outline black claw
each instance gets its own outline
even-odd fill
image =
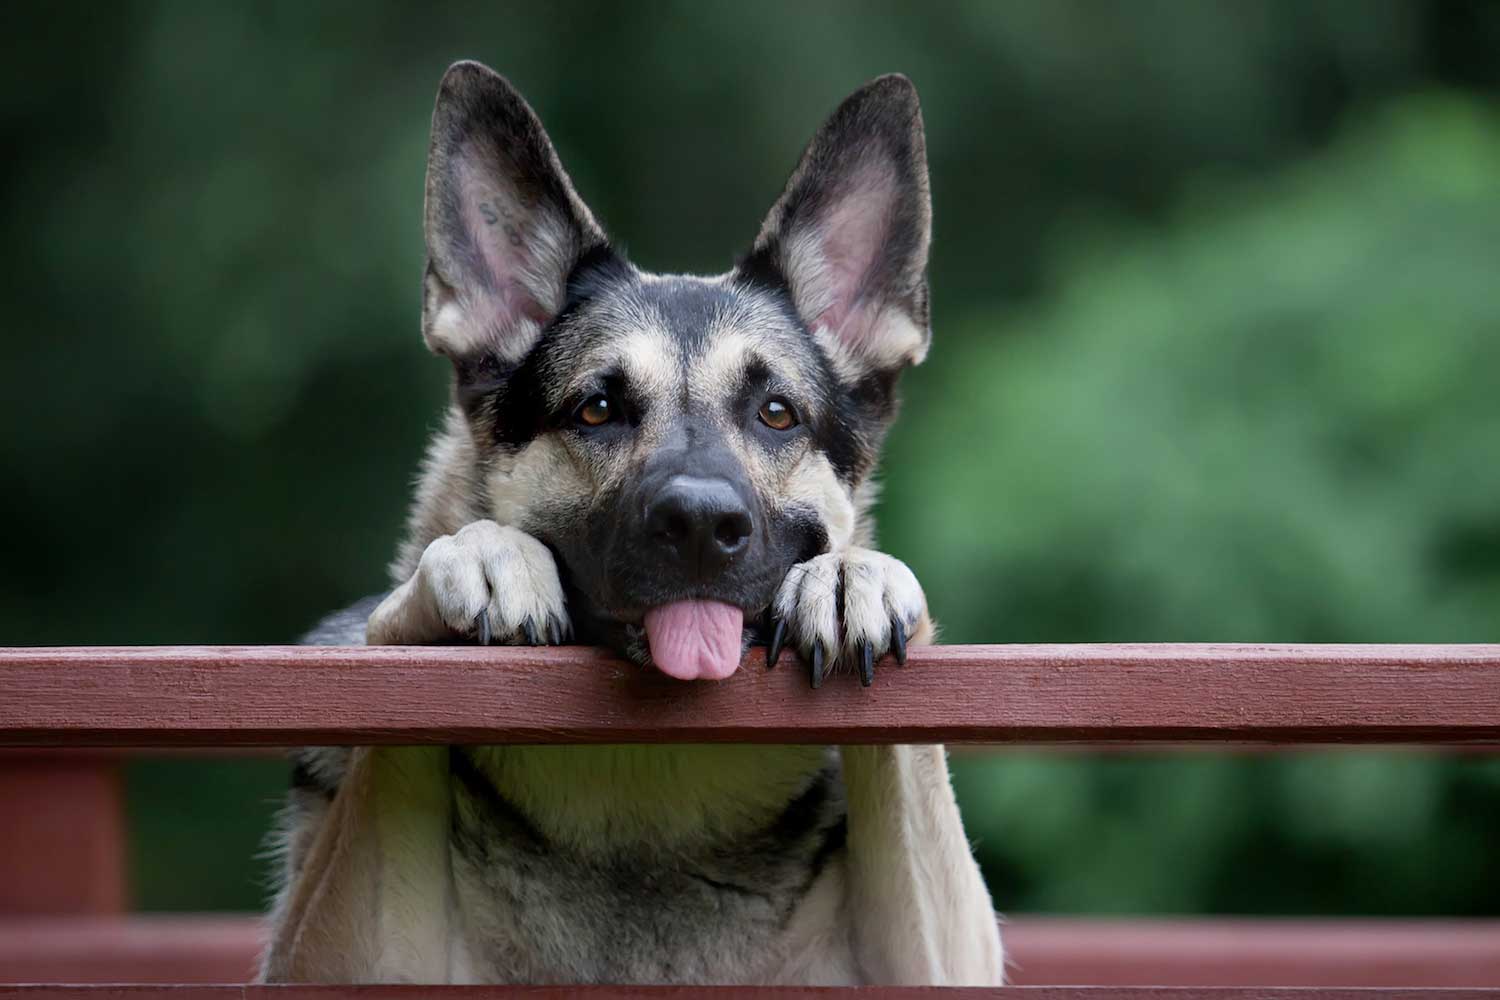
[[[905,666],[907,660],[907,637],[905,629],[900,619],[892,619],[892,630],[891,647],[898,664]]]
[[[775,625],[767,649],[767,658],[766,663],[768,669],[775,666],[782,651],[786,637],[787,627],[785,620],[778,620]]]
[[[822,645],[816,643],[813,647],[810,668],[810,677],[812,689],[818,689],[821,685],[824,674],[824,653]]]
[[[865,641],[860,644],[860,662],[859,669],[861,686],[868,687],[874,682],[874,652],[873,647],[869,641]]]
[[[490,622],[487,610],[481,612],[475,617],[474,627],[477,634],[477,640],[480,645],[491,645],[492,637]]]
[[[571,619],[564,624],[564,638],[566,642],[571,644],[575,638],[575,631]]]
[[[562,628],[559,622],[555,616],[549,614],[546,627],[547,641],[549,645],[562,645]]]
[[[534,621],[529,617],[522,622],[522,630],[528,644],[534,646],[539,645],[540,643],[536,626]]]

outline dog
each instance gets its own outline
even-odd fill
[[[392,566],[394,589],[329,618],[306,639],[314,644],[595,643],[683,681],[727,678],[752,645],[796,650],[812,684],[873,682],[878,661],[934,637],[923,591],[906,565],[873,549],[872,471],[895,410],[898,375],[924,358],[930,341],[927,271],[931,218],[922,117],[915,88],[901,75],[879,77],[848,97],[815,135],[744,258],[720,277],[656,275],[635,267],[614,247],[572,186],[537,116],[506,80],[480,64],[462,61],[446,71],[435,103],[426,183],[423,339],[454,366],[453,402],[426,455],[406,537]],[[994,908],[961,827],[942,746],[506,746],[306,749],[297,753],[263,980],[307,982],[999,985],[1005,964]]]

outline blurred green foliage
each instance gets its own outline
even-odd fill
[[[1500,423],[1500,109],[1447,94],[1397,102],[1316,157],[1268,179],[1192,187],[1157,230],[1062,231],[1046,253],[1045,287],[1022,306],[965,316],[958,334],[963,351],[933,351],[932,367],[915,380],[887,455],[886,509],[923,514],[887,519],[886,543],[909,558],[956,641],[1006,640],[1471,641],[1493,636],[1500,613]]]
[[[455,57],[479,57],[510,75],[542,113],[581,192],[633,257],[656,270],[720,270],[744,247],[811,131],[844,93],[880,71],[906,71],[924,95],[936,212],[933,359],[906,379],[907,408],[887,451],[882,541],[914,566],[951,641],[1487,641],[1500,608],[1500,307],[1493,276],[1500,253],[1500,8],[1486,2],[1098,2],[649,5],[163,3],[11,5],[0,44],[0,250],[6,264],[0,495],[10,572],[0,575],[0,643],[286,641],[328,610],[381,587],[422,443],[444,400],[446,370],[422,351],[416,328],[426,122],[439,73]],[[1001,908],[1088,912],[1500,913],[1500,773],[1494,760],[1388,753],[1156,756],[1004,753],[956,760],[956,779],[973,837]],[[255,855],[282,779],[280,765],[143,760],[130,769],[138,900],[150,908],[254,907],[264,891]]]
[[[1064,231],[1048,256],[1047,287],[1023,307],[972,317],[964,355],[937,354],[888,453],[887,506],[924,515],[894,521],[884,541],[913,564],[954,641],[1200,640],[1253,642],[1494,641],[1500,614],[1500,369],[1500,108],[1449,94],[1399,101],[1359,124],[1322,155],[1261,182],[1192,187],[1158,230]],[[1055,910],[1403,913],[1495,913],[1500,894],[1500,758],[1455,765],[1437,759],[1354,753],[1250,759],[1108,759],[1081,766],[1077,758],[995,756],[958,762],[958,790],[992,884],[1018,907]],[[895,473],[910,462],[922,476]]]

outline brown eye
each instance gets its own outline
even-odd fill
[[[602,394],[585,401],[575,412],[575,420],[582,425],[590,427],[597,427],[609,422],[613,417],[613,409],[608,398]]]
[[[773,398],[767,401],[758,412],[759,419],[767,426],[775,430],[782,431],[788,430],[795,426],[798,421],[790,406],[782,400]]]

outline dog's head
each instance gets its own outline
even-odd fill
[[[863,512],[867,481],[894,410],[897,375],[924,356],[930,339],[926,274],[931,218],[922,124],[916,92],[903,76],[880,77],[850,96],[816,134],[747,254],[733,270],[716,277],[662,276],[640,270],[615,250],[572,186],[536,115],[505,79],[476,63],[459,63],[443,79],[434,114],[426,190],[425,341],[456,366],[456,394],[479,458],[472,478],[487,514],[541,538],[559,559],[575,624],[587,636],[628,650],[643,628],[656,664],[676,676],[724,676],[738,663],[746,622],[756,622],[792,565],[851,541]]]

